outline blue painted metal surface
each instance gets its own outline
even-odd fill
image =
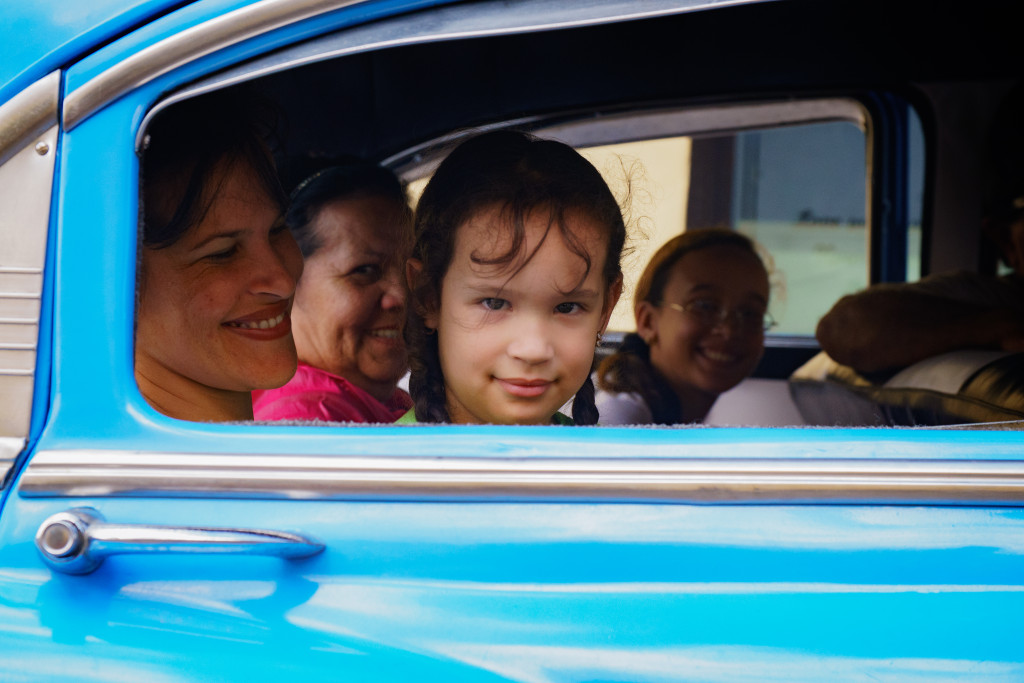
[[[88,2],[70,3],[59,0],[41,0],[30,2],[7,2],[0,13],[3,19],[0,23],[0,103],[45,74],[74,62],[90,51],[151,18],[175,7],[187,4],[188,0],[92,0]]]
[[[78,662],[108,680],[118,673],[171,681],[203,673],[204,680],[267,680],[290,674],[308,680],[641,681],[750,680],[770,670],[775,680],[945,680],[957,678],[1010,681],[1024,676],[1019,633],[1007,620],[1024,608],[1020,569],[1024,512],[1011,510],[903,508],[445,504],[99,501],[109,518],[199,523],[214,518],[233,525],[288,521],[327,542],[325,555],[296,563],[263,558],[114,557],[90,577],[55,576],[40,567],[25,529],[58,507],[54,502],[22,502],[4,519],[0,577],[0,642],[16,645],[0,661],[0,679],[24,671],[48,680]]]
[[[13,494],[0,515],[0,681],[182,680],[565,681],[787,680],[1023,680],[1024,650],[1016,624],[1024,606],[1024,510],[927,507],[335,502],[122,498],[27,499]],[[160,416],[140,398],[131,374],[138,166],[132,145],[141,117],[161,93],[242,57],[411,3],[382,3],[356,8],[226,50],[161,77],[96,113],[62,138],[48,292],[52,292],[52,406],[37,448],[240,453],[565,457],[597,456],[798,458],[1021,459],[1022,436],[1009,432],[760,429],[682,430],[367,427],[338,430],[185,424]],[[63,576],[44,568],[31,539],[47,516],[80,504],[96,507],[112,522],[277,528],[312,535],[328,546],[323,555],[296,563],[267,558],[113,557],[89,577]],[[69,91],[125,55],[238,3],[201,1],[101,49],[68,70]]]

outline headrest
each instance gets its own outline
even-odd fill
[[[887,377],[861,375],[852,369],[838,364],[822,351],[794,372],[789,379],[790,393],[807,424],[841,426],[932,426],[1024,420],[1024,354],[982,350],[963,350],[940,355],[917,363]]]

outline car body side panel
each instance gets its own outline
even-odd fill
[[[405,680],[634,681],[749,680],[754,672],[771,671],[775,681],[848,680],[876,676],[883,680],[1019,680],[1024,674],[1024,655],[1015,623],[1024,603],[1024,512],[1017,510],[899,507],[452,504],[402,503],[232,502],[86,499],[58,501],[13,499],[0,527],[2,679],[33,671],[37,678],[84,680],[64,663],[81,662],[97,681],[142,674],[149,680],[183,680],[202,671],[203,680],[268,680],[287,673],[308,680]],[[30,541],[36,521],[73,504],[93,505],[112,521],[264,527],[287,525],[326,543],[325,553],[301,562],[249,557],[114,556],[90,576],[64,576],[44,569]]]

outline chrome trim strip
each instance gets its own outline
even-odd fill
[[[107,103],[144,84],[189,62],[250,38],[317,15],[359,3],[366,0],[264,0],[225,14],[170,36],[125,58],[66,96],[64,111],[65,130],[70,130]]]
[[[1024,505],[1024,461],[804,459],[499,458],[180,454],[172,453],[71,450],[40,452],[33,458],[19,485],[23,497],[119,497],[149,495],[177,497],[325,500],[510,501],[565,501],[707,503],[953,504]]]
[[[5,163],[38,136],[57,124],[61,75],[59,71],[55,71],[29,86],[0,106],[0,166]]]
[[[641,112],[631,111],[569,121],[541,127],[534,131],[538,136],[555,138],[575,147],[583,147],[666,137],[690,136],[710,132],[720,134],[793,124],[808,124],[824,122],[845,121],[855,125],[863,131],[867,124],[867,112],[858,101],[846,98],[814,98],[802,100],[746,102],[704,106],[678,107]]]
[[[601,112],[587,111],[574,117],[573,112],[561,113],[519,119],[476,129],[461,131],[424,142],[383,159],[380,164],[392,168],[406,181],[413,181],[432,174],[455,141],[488,128],[529,127],[532,133],[540,137],[555,139],[577,148],[581,148],[662,138],[689,136],[710,132],[721,134],[785,125],[845,121],[863,130],[867,127],[867,112],[861,103],[848,98],[817,98],[798,100],[774,101],[751,101],[717,105],[659,107],[655,109]]]
[[[0,436],[0,490],[5,489],[7,482],[7,476],[13,466],[16,459],[23,449],[25,444],[25,439],[21,438],[7,437]]]

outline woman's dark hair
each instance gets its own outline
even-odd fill
[[[412,255],[423,265],[412,291],[406,335],[410,356],[410,389],[418,422],[448,422],[445,383],[440,364],[437,335],[425,325],[425,317],[439,306],[441,285],[453,256],[457,229],[481,211],[496,207],[512,231],[512,244],[506,253],[493,258],[471,257],[477,264],[513,266],[524,247],[526,217],[536,209],[550,211],[550,222],[543,238],[509,276],[513,276],[533,257],[554,225],[569,248],[586,263],[585,279],[593,263],[582,239],[569,229],[565,216],[572,211],[583,212],[609,232],[603,279],[608,286],[621,275],[620,260],[627,234],[619,206],[598,170],[569,145],[513,131],[496,131],[473,136],[454,149],[439,167],[421,195],[415,214],[415,242]],[[595,424],[597,420],[593,384],[589,376],[573,401],[573,420],[578,424]]]
[[[598,368],[598,386],[604,390],[619,393],[638,393],[651,410],[653,422],[657,424],[673,424],[679,422],[682,414],[680,399],[670,385],[650,363],[650,350],[647,343],[635,332],[626,335],[618,350],[603,361]],[[687,254],[717,246],[733,246],[749,252],[764,266],[765,262],[753,241],[741,233],[715,228],[685,232],[669,240],[653,256],[639,279],[634,296],[634,314],[643,301],[659,307],[674,266]]]
[[[254,171],[268,196],[284,210],[287,205],[287,197],[280,185],[269,146],[277,120],[273,109],[268,103],[250,94],[222,91],[192,99],[169,108],[155,118],[146,133],[147,145],[142,159],[143,245],[157,249],[173,245],[193,226],[201,222],[213,203],[219,189],[210,185],[217,177],[223,183],[226,170],[238,163],[248,164]]]
[[[315,220],[320,211],[327,203],[338,200],[380,197],[393,202],[402,207],[410,222],[412,217],[404,186],[392,171],[367,161],[353,157],[335,162],[311,175],[296,186],[291,195],[291,204],[287,213],[286,222],[299,246],[304,258],[310,258],[323,244],[322,236],[314,229]]]

